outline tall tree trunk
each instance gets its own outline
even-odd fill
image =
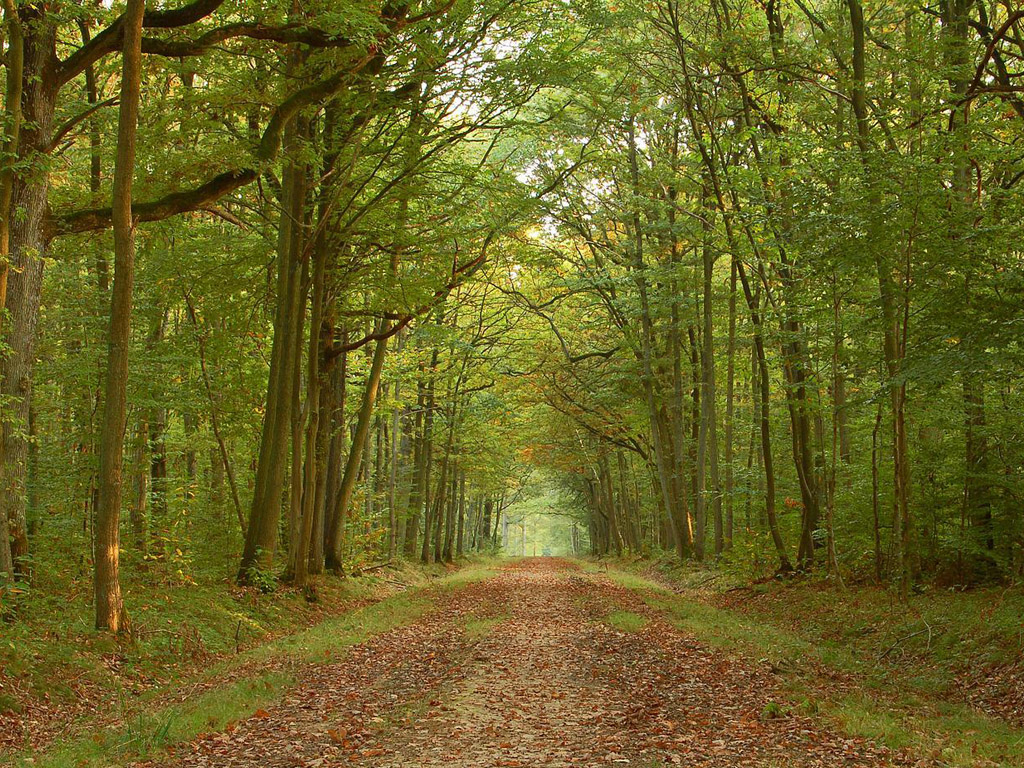
[[[150,519],[158,524],[166,521],[168,506],[167,455],[165,434],[167,427],[167,408],[160,406],[154,406],[149,417],[150,492],[151,496]],[[160,308],[147,340],[147,351],[153,353],[164,337],[167,319],[166,308]]]
[[[312,405],[301,397],[303,358],[301,347],[305,332],[306,297],[309,280],[309,266],[308,259],[303,258],[297,325],[295,336],[297,348],[292,357],[292,399],[290,409],[290,455],[287,491],[288,500],[287,533],[287,562],[282,578],[286,581],[293,581],[296,567],[295,558],[301,533],[301,521],[304,489],[303,438],[307,411]]]
[[[404,518],[404,512],[399,512],[398,476],[399,472],[400,444],[402,439],[401,420],[401,409],[396,406],[393,411],[389,428],[387,489],[389,518],[388,551],[388,561],[393,562],[398,555],[399,542],[404,540],[404,529],[401,522]],[[396,380],[396,395],[399,388]]]
[[[149,542],[148,509],[150,466],[147,460],[148,425],[144,418],[137,425],[132,468],[136,485],[134,497],[129,505],[129,520],[133,537],[133,542],[141,555],[145,555],[147,551]]]
[[[737,269],[735,256],[731,259],[730,270],[730,287],[728,311],[727,374],[726,388],[725,443],[725,484],[724,488],[725,502],[725,519],[724,544],[726,549],[732,549],[734,530],[734,476],[735,384],[736,314],[737,284]]]
[[[710,238],[712,207],[710,203],[710,192],[705,190],[705,198],[708,203],[705,207],[704,238],[701,249],[702,253],[703,278],[702,285],[703,330],[701,363],[702,387],[700,430],[698,445],[698,517],[705,518],[707,496],[704,484],[704,468],[706,459],[710,474],[710,489],[714,529],[714,546],[716,556],[724,550],[724,530],[722,512],[722,498],[718,464],[716,395],[714,359],[713,304],[713,276],[715,257]]]
[[[328,315],[327,300],[325,295],[323,311],[324,315],[319,328],[319,349],[320,361],[318,365],[319,382],[319,422],[315,449],[316,475],[315,494],[313,502],[313,517],[308,562],[309,575],[318,575],[323,573],[325,565],[325,539],[328,514],[328,495],[330,487],[330,466],[336,403],[338,398],[337,383],[338,356],[330,354],[334,341],[334,320]]]
[[[898,574],[900,593],[905,599],[909,594],[911,576],[911,544],[913,536],[910,506],[910,466],[905,417],[906,384],[900,375],[904,351],[897,328],[896,289],[888,256],[876,232],[868,232],[868,244],[873,252],[879,289],[883,329],[883,353],[888,381],[893,434],[892,445],[894,488],[894,520],[898,529],[894,538],[897,544]],[[857,143],[876,209],[880,208],[880,194],[875,180],[878,170],[872,167],[869,118],[867,106],[865,46],[866,30],[861,0],[847,0],[850,17],[853,48],[852,55],[853,83],[851,100],[857,125]]]
[[[750,313],[753,330],[754,349],[757,363],[758,401],[758,412],[760,417],[761,457],[764,469],[765,489],[765,512],[770,534],[780,562],[779,572],[785,574],[793,570],[779,527],[776,510],[776,497],[774,467],[771,440],[770,413],[770,382],[763,337],[763,330],[759,307],[750,286],[742,262],[736,261],[738,272]]]
[[[601,494],[606,512],[608,525],[608,532],[610,544],[615,549],[616,557],[623,557],[623,544],[620,520],[616,510],[614,489],[611,475],[606,456],[602,455],[598,462],[598,479],[601,489]]]
[[[394,400],[396,404],[391,415],[390,428],[390,440],[388,454],[388,462],[387,489],[389,517],[388,548],[388,561],[392,562],[397,557],[399,541],[404,539],[404,531],[400,524],[400,518],[404,518],[404,512],[400,515],[398,507],[398,484],[400,449],[400,444],[402,431],[401,424],[401,415],[402,409],[398,403],[401,392],[400,380],[396,378],[394,385]],[[401,355],[404,339],[400,332],[397,342],[397,352]]]
[[[431,373],[426,386],[425,398],[423,471],[420,478],[423,503],[423,539],[420,556],[422,562],[429,564],[431,560],[431,533],[433,521],[431,490],[431,475],[433,460],[433,428],[435,408],[435,378],[439,354],[436,348],[432,352],[430,369]]]
[[[240,531],[245,535],[246,522],[240,499],[234,470],[230,458],[225,438],[220,427],[220,417],[218,405],[207,363],[205,329],[200,329],[198,316],[190,296],[187,292],[185,298],[188,313],[196,333],[201,375],[209,403],[209,416],[211,428],[217,445],[216,459],[211,455],[211,464],[213,485],[212,490],[213,501],[219,501],[220,487],[226,474]]]
[[[18,4],[17,9],[22,33],[23,70],[20,117],[21,127],[18,137],[18,165],[29,170],[12,174],[10,209],[0,213],[9,224],[9,249],[6,291],[7,320],[4,324],[7,353],[0,358],[0,400],[4,405],[0,446],[0,522],[6,517],[9,549],[0,546],[0,571],[9,575],[28,550],[26,503],[29,444],[26,438],[32,391],[32,380],[40,307],[43,267],[48,245],[46,224],[49,185],[48,162],[57,91],[56,15],[40,4]],[[9,62],[17,65],[17,56]]]
[[[411,560],[415,555],[418,541],[419,527],[423,504],[422,489],[422,480],[424,472],[425,458],[424,427],[426,396],[426,387],[423,375],[423,367],[421,363],[420,370],[420,377],[417,382],[417,401],[413,427],[413,446],[412,467],[407,515],[408,519],[404,544],[404,555]]]
[[[453,463],[453,468],[450,473],[443,551],[444,562],[449,563],[454,562],[454,552],[456,532],[458,501],[458,482],[459,472],[457,458]]]
[[[210,447],[208,451],[209,471],[209,499],[214,508],[219,509],[224,499],[225,473],[224,465],[220,458],[219,447]],[[240,523],[244,525],[244,517],[240,513],[239,518]]]
[[[185,438],[184,460],[185,466],[185,477],[186,483],[184,493],[186,499],[191,501],[195,496],[198,464],[195,446],[199,426],[196,414],[191,409],[182,413],[182,419]]]
[[[320,438],[321,424],[321,403],[320,388],[322,384],[320,367],[322,342],[321,333],[324,314],[327,252],[325,239],[321,228],[312,251],[313,268],[307,363],[307,375],[305,440],[304,467],[299,534],[293,561],[293,580],[296,587],[306,586],[310,571],[310,553],[316,515],[320,468],[318,453],[324,447]]]
[[[972,178],[971,100],[965,98],[974,69],[970,56],[969,28],[971,3],[966,0],[945,0],[942,4],[949,86],[951,95],[949,130],[953,137],[953,182],[949,238],[955,251],[963,253],[970,249],[970,231],[975,228],[976,208],[982,193],[980,175],[976,191]],[[975,548],[975,560],[988,559],[992,565],[990,552],[996,547],[992,525],[992,497],[990,485],[990,461],[985,412],[985,377],[976,360],[978,351],[969,339],[965,338],[960,342],[965,349],[966,362],[962,376],[962,391],[964,414],[964,460],[965,466],[963,503]],[[973,276],[969,273],[964,276],[963,294],[965,307],[969,314],[973,308]],[[977,261],[977,254],[965,253],[964,262]]]
[[[504,494],[502,495],[497,502],[494,514],[493,534],[494,538],[492,542],[492,548],[497,549],[497,536],[500,526],[504,525],[506,529],[508,524],[507,516],[503,517]],[[507,540],[507,536],[503,536],[503,542]]]
[[[385,447],[386,437],[385,420],[382,414],[377,414],[375,421],[374,437],[375,453],[373,465],[372,494],[377,506],[378,513],[377,517],[373,519],[375,523],[385,527],[388,523],[384,515],[384,507],[386,503],[385,492],[386,477],[385,472]],[[388,385],[384,384],[385,398],[387,397],[386,390]]]
[[[881,537],[879,463],[879,435],[883,416],[881,399],[879,400],[872,435],[871,469],[872,481],[873,544],[873,559],[875,580],[880,586],[883,578],[883,553]]]
[[[353,496],[363,452],[373,416],[374,406],[379,388],[387,346],[386,334],[390,325],[389,321],[381,319],[377,329],[380,338],[376,342],[370,367],[363,393],[361,406],[347,461],[338,494],[336,512],[328,533],[326,555],[328,568],[342,573],[343,541],[346,514]]]
[[[455,551],[456,557],[461,558],[464,553],[464,533],[466,525],[466,473],[465,469],[461,469],[459,476],[458,505],[457,522],[457,531]]]
[[[446,518],[450,479],[450,470],[452,458],[452,448],[455,424],[454,414],[452,415],[449,427],[447,440],[441,462],[441,471],[436,486],[436,493],[433,502],[433,562],[443,562],[443,532]],[[448,402],[452,402],[452,396],[450,393],[443,399]]]
[[[640,211],[635,208],[632,214],[632,250],[634,278],[637,283],[641,300],[641,354],[643,369],[643,384],[649,419],[658,478],[669,526],[676,544],[678,556],[682,559],[689,557],[691,544],[685,530],[680,530],[676,514],[677,500],[673,493],[672,470],[668,463],[665,438],[660,427],[659,409],[655,392],[655,380],[652,345],[653,329],[647,289],[646,267],[644,256]],[[628,132],[631,182],[635,197],[639,198],[639,172],[634,121],[630,121]]]
[[[839,391],[834,385],[833,389],[832,420],[831,466],[826,488],[827,568],[828,572],[841,580],[838,562],[835,529],[835,494],[837,478],[837,465],[840,449],[840,418],[841,404],[836,398]],[[842,345],[841,300],[833,273],[833,336],[831,370],[833,383],[841,378],[840,367],[840,352]]]
[[[128,630],[128,617],[124,607],[119,580],[119,525],[122,487],[123,453],[127,409],[126,396],[131,328],[132,291],[134,278],[135,228],[132,211],[132,187],[135,163],[135,150],[141,83],[141,60],[142,21],[145,9],[145,0],[128,0],[123,23],[122,71],[117,144],[112,193],[112,222],[114,246],[114,279],[108,335],[108,355],[100,451],[99,492],[96,518],[95,583],[96,628],[118,633]]]
[[[700,363],[701,347],[692,323],[687,329],[690,353],[690,374],[691,392],[689,457],[691,469],[689,489],[694,498],[693,550],[695,559],[703,560],[706,542],[706,504],[696,504],[697,495],[703,495],[703,479],[704,467],[700,461],[701,453],[700,439],[702,419],[702,376]]]
[[[8,40],[5,105],[7,133],[3,148],[4,165],[0,173],[0,308],[6,303],[11,250],[11,224],[14,211],[12,206],[15,178],[14,162],[18,155],[22,116],[22,90],[25,71],[24,62],[25,47],[22,25],[14,0],[3,0],[5,32]],[[10,515],[12,509],[0,508],[0,584],[14,580],[17,560],[28,551],[28,537],[16,515]],[[3,312],[0,312],[0,339],[4,338]],[[0,441],[0,466],[2,466],[4,442]]]
[[[483,505],[482,526],[482,536],[485,541],[490,541],[492,534],[492,524],[493,500],[489,495],[485,500]]]
[[[332,374],[331,387],[333,394],[330,422],[331,435],[327,461],[327,484],[325,489],[324,512],[325,517],[323,543],[325,565],[329,550],[328,538],[339,514],[338,501],[344,467],[343,457],[347,433],[345,414],[347,391],[347,372],[348,368],[347,353],[343,352]],[[347,330],[343,330],[341,336],[343,344],[347,342]]]
[[[304,166],[297,156],[301,136],[298,123],[294,120],[286,127],[284,145],[286,156],[282,190],[282,203],[277,246],[277,300],[265,412],[245,544],[237,578],[240,584],[252,584],[272,569],[277,539],[288,454],[294,392],[294,357],[300,353],[301,345],[297,336],[300,305],[302,264],[300,260],[306,172]]]

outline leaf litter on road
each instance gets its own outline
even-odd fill
[[[667,624],[633,592],[564,561],[546,558],[521,561],[505,568],[494,578],[436,595],[434,609],[418,621],[383,634],[352,648],[342,660],[316,666],[277,704],[219,732],[207,734],[155,764],[188,768],[219,767],[314,768],[321,766],[528,768],[532,766],[687,766],[694,768],[761,766],[865,768],[914,764],[912,760],[866,741],[843,736],[808,717],[786,712],[772,672],[708,648]],[[610,607],[643,615],[647,620],[635,631],[622,631],[604,621]],[[466,632],[467,622],[489,619],[486,633]]]

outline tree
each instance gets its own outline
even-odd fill
[[[118,633],[128,630],[128,618],[124,608],[119,577],[119,525],[122,491],[123,451],[127,412],[126,399],[135,254],[135,224],[132,206],[132,191],[135,166],[137,125],[141,85],[142,31],[145,0],[130,0],[123,18],[122,70],[117,143],[112,202],[112,225],[114,241],[114,274],[108,337],[108,351],[100,452],[99,489],[96,517],[95,572],[96,628]]]

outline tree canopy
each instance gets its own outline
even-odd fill
[[[923,580],[962,585],[1018,579],[1024,572],[1024,349],[1024,194],[1024,12],[1004,0],[916,2],[843,0],[529,0],[73,2],[3,2],[4,146],[0,179],[0,520],[0,607],[16,609],[26,589],[62,591],[68,579],[92,578],[97,628],[128,630],[132,605],[119,586],[149,567],[185,584],[206,574],[271,591],[280,580],[313,590],[319,576],[403,557],[448,562],[470,551],[518,547],[508,526],[539,509],[556,509],[555,538],[575,554],[670,554],[684,560],[725,562],[763,575],[801,571],[888,584],[903,595]]]

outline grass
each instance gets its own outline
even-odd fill
[[[81,768],[117,765],[128,759],[148,755],[165,746],[189,739],[202,732],[217,730],[279,699],[282,693],[297,682],[295,674],[306,662],[338,660],[347,648],[380,633],[415,620],[430,608],[430,598],[423,592],[413,595],[398,595],[340,617],[326,621],[309,629],[255,648],[218,666],[191,682],[197,686],[225,675],[235,669],[252,669],[251,673],[222,686],[217,686],[184,702],[148,710],[145,699],[125,705],[120,718],[121,724],[74,739],[38,756],[24,755],[35,759],[31,765],[49,768]]]
[[[123,678],[96,671],[98,682],[110,687],[103,689],[103,710],[115,714],[104,723],[79,722],[79,735],[65,739],[37,752],[27,749],[6,758],[0,754],[0,764],[46,768],[107,768],[156,754],[166,746],[190,739],[200,733],[224,728],[229,723],[250,715],[279,699],[296,682],[304,664],[341,659],[348,648],[375,635],[416,620],[432,607],[432,598],[438,591],[455,589],[494,573],[488,562],[474,562],[451,574],[439,566],[429,570],[409,569],[399,575],[418,587],[325,619],[293,633],[286,630],[309,617],[267,626],[256,624],[265,631],[264,639],[276,630],[275,637],[229,657],[208,657],[202,671],[180,669],[162,685],[140,693],[121,684]],[[32,653],[59,652],[66,664],[85,665],[108,648],[117,648],[111,641],[83,632],[89,642],[75,651],[73,642],[50,642]],[[350,579],[340,583],[323,582],[321,599],[343,595],[349,599],[370,600],[382,585],[377,579]],[[55,689],[60,682],[47,676],[47,664],[25,674],[34,691]],[[232,627],[256,621],[235,602],[216,596],[217,608],[208,608],[212,612],[235,603],[234,610],[227,611]],[[147,647],[123,649],[126,654],[134,654],[132,672],[156,664],[159,655]],[[228,633],[223,621],[215,628],[203,627],[209,633]],[[286,608],[294,596],[282,594],[275,596]],[[274,601],[274,595],[255,598],[261,606]],[[162,659],[165,669],[171,668],[167,658]],[[207,621],[212,613],[199,612]]]
[[[154,756],[165,747],[192,738],[200,733],[222,729],[229,723],[246,716],[278,699],[296,680],[288,672],[267,672],[210,690],[183,703],[163,707],[153,712],[141,710],[123,716],[122,724],[56,744],[52,749],[38,754],[27,753],[15,758],[14,765],[47,768],[94,768],[120,766],[130,761]]]
[[[18,679],[20,687],[35,699],[47,698],[59,704],[104,691],[116,691],[118,684],[139,690],[173,679],[179,670],[204,664],[212,657],[219,657],[287,633],[295,632],[328,616],[334,610],[376,598],[382,593],[380,581],[324,579],[318,604],[309,604],[299,592],[283,589],[267,596],[255,590],[237,590],[224,580],[188,585],[165,582],[150,574],[150,580],[132,580],[126,598],[134,629],[131,641],[121,641],[93,630],[88,586],[74,582],[69,593],[32,598],[20,607],[21,619],[4,626],[5,643],[0,644],[0,664],[7,676]]]
[[[611,626],[623,632],[632,633],[638,632],[644,628],[648,622],[647,618],[628,611],[616,610],[611,612],[606,616],[605,621]]]
[[[492,558],[482,558],[470,562],[456,571],[446,574],[439,585],[445,588],[456,588],[461,586],[484,581],[496,575],[499,571],[497,561]],[[516,562],[513,559],[506,559],[501,562],[506,563]]]
[[[881,612],[878,595],[846,597],[841,605],[829,591],[811,585],[798,592],[783,586],[778,600],[768,600],[763,611],[739,611],[676,593],[633,572],[611,568],[607,573],[614,581],[639,593],[648,605],[662,613],[672,624],[712,646],[750,659],[769,663],[779,674],[789,707],[802,713],[822,716],[850,735],[868,737],[893,748],[907,748],[916,754],[936,757],[953,768],[1024,765],[1024,731],[949,698],[943,683],[954,675],[954,661],[973,651],[972,625],[984,642],[993,643],[993,604],[969,600],[959,614],[967,640],[945,637],[939,643],[933,638],[928,650],[930,665],[910,663],[919,649],[916,644],[900,652],[897,664],[878,657],[877,647],[888,648],[892,637],[901,638],[926,617],[953,610],[944,599],[937,604],[917,605],[910,616],[887,608]],[[822,666],[844,674],[854,682],[852,689],[832,687],[818,677]],[[1004,627],[996,646],[1004,651],[987,650],[986,658],[1001,658],[1011,638]],[[790,624],[799,616],[810,616],[801,624]],[[856,603],[843,622],[847,603]],[[778,603],[787,606],[774,613],[771,607]],[[875,629],[865,633],[866,624]]]
[[[508,617],[503,615],[501,616],[492,616],[482,617],[470,616],[465,620],[464,629],[466,636],[472,640],[478,640],[489,635],[492,629]]]

